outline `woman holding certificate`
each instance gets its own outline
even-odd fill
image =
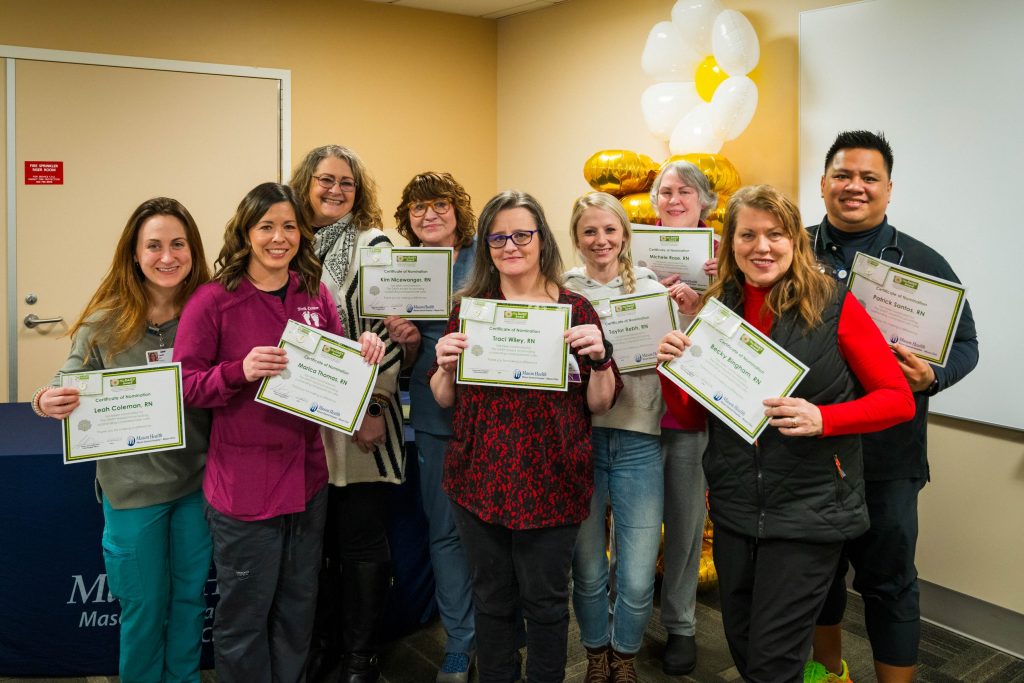
[[[667,633],[667,642],[663,657],[663,671],[669,675],[686,675],[695,668],[697,655],[695,632],[696,597],[705,517],[705,480],[700,461],[707,442],[705,409],[697,403],[677,414],[666,412],[661,422],[661,444],[664,468],[664,568],[660,602],[662,623]],[[665,165],[652,185],[651,200],[657,211],[660,225],[673,228],[707,227],[704,221],[718,200],[703,172],[689,161],[676,161]],[[693,289],[673,277],[662,280],[678,304],[696,296]],[[715,275],[716,259],[704,263],[705,274]]]
[[[655,368],[622,374],[623,389],[611,411],[593,418],[594,494],[591,499],[589,517],[581,525],[573,561],[573,603],[588,661],[586,681],[635,680],[634,660],[653,607],[656,561],[661,538],[663,495],[663,467],[659,436],[664,405]],[[607,193],[594,192],[577,199],[570,222],[572,239],[585,264],[565,273],[565,287],[595,302],[626,294],[666,292],[650,269],[633,266],[630,251],[630,223],[619,201]],[[609,565],[606,553],[606,506],[611,503],[617,555],[615,603],[609,628]]]
[[[246,194],[226,227],[214,281],[198,289],[183,312],[175,358],[182,363],[185,404],[212,409],[213,419],[204,488],[220,596],[213,632],[218,680],[232,682],[302,679],[309,647],[326,506],[327,467],[318,424],[254,401],[262,379],[282,375],[289,363],[284,349],[277,346],[290,319],[337,335],[344,332],[331,296],[320,282],[320,265],[313,250],[311,233],[292,190],[286,185],[265,182]],[[384,345],[372,332],[359,335],[364,360],[379,363]]]
[[[911,418],[915,410],[911,392],[884,338],[856,300],[818,268],[796,206],[776,189],[764,185],[742,188],[729,201],[719,255],[719,280],[703,295],[705,301],[714,296],[810,369],[790,397],[764,399],[769,426],[752,445],[718,418],[709,421],[710,444],[704,458],[711,516],[715,524],[714,557],[719,579],[724,627],[734,661],[744,681],[800,681],[816,618],[832,578],[844,540],[859,536],[869,526],[863,493],[860,433],[880,430]],[[686,353],[692,341],[676,330],[663,338],[657,359],[668,362]],[[671,412],[682,411],[693,398],[663,378],[664,396]],[[694,314],[700,302],[694,295],[687,308]]]
[[[98,460],[96,480],[104,514],[103,553],[110,590],[121,605],[119,674],[124,681],[158,680],[199,681],[200,655],[206,605],[204,590],[209,571],[211,548],[200,489],[209,436],[210,413],[189,407],[185,416],[186,444],[185,449]],[[210,279],[199,231],[187,209],[173,198],[153,198],[140,205],[130,217],[120,237],[110,269],[72,330],[72,350],[59,374],[146,365],[148,355],[156,352],[159,362],[170,362],[181,309],[198,286]],[[39,415],[65,419],[79,404],[79,388],[54,386],[39,389],[31,403]]]
[[[335,301],[336,312],[346,330],[374,332],[386,343],[368,411],[359,429],[351,436],[327,428],[322,431],[329,473],[327,520],[324,537],[324,554],[308,678],[314,682],[329,675],[336,665],[340,653],[343,657],[341,680],[345,683],[369,683],[378,679],[377,635],[392,574],[386,531],[390,485],[402,483],[405,473],[402,419],[397,382],[402,360],[402,347],[391,339],[382,319],[369,319],[359,316],[359,254],[362,247],[389,247],[393,245],[380,228],[382,221],[376,186],[362,160],[351,150],[335,144],[312,149],[297,167],[290,182],[303,214],[315,233],[315,253],[322,264],[322,280]]]
[[[434,572],[437,604],[447,634],[446,653],[437,677],[437,683],[466,683],[475,649],[475,633],[472,609],[470,579],[465,550],[458,536],[451,502],[442,487],[444,457],[452,431],[452,409],[438,406],[430,390],[427,375],[434,361],[436,342],[445,333],[446,320],[409,320],[399,317],[385,319],[391,338],[400,343],[420,348],[411,372],[409,387],[411,412],[410,421],[415,431],[423,506],[429,523],[430,553]],[[452,272],[453,289],[461,288],[468,278],[476,254],[475,219],[470,198],[461,184],[448,173],[425,172],[414,177],[404,189],[395,216],[397,231],[415,247],[443,247],[455,250]]]
[[[520,667],[515,643],[517,606],[527,622],[528,680],[534,683],[562,682],[566,662],[569,572],[579,524],[586,518],[592,493],[591,416],[608,412],[622,386],[596,313],[586,299],[560,286],[562,260],[541,206],[528,194],[509,190],[492,198],[482,210],[477,231],[478,248],[471,277],[451,315],[446,334],[436,344],[436,364],[430,372],[430,387],[440,407],[454,407],[453,430],[445,458],[443,486],[454,504],[456,520],[473,576],[478,668],[481,683],[517,681]],[[540,306],[568,305],[571,316],[557,342],[532,354],[562,358],[567,344],[573,363],[578,366],[578,381],[570,381],[566,391],[496,386],[483,383],[455,384],[461,357],[466,348],[477,358],[485,341],[460,332],[463,305],[469,318],[477,318],[501,304],[510,320],[534,314],[527,305],[514,310],[514,301]]]

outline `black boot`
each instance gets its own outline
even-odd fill
[[[337,607],[341,599],[341,577],[339,565],[325,560],[318,575],[318,593],[313,632],[309,651],[306,662],[306,683],[325,683],[336,680],[342,652],[341,629]]]
[[[383,615],[387,591],[391,583],[391,562],[344,562],[342,566],[342,641],[345,658],[339,683],[377,683],[380,676],[380,668],[377,656],[378,633]]]

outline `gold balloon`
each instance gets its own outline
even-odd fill
[[[694,164],[704,173],[708,180],[712,190],[720,195],[732,195],[741,185],[741,180],[737,168],[725,157],[718,154],[711,154],[695,153],[691,154],[672,156],[662,164],[662,168],[667,164],[677,161],[687,161]]]
[[[697,91],[701,98],[710,103],[714,93],[717,88],[728,76],[717,63],[713,55],[710,55],[700,63],[696,69],[694,78]]]
[[[633,223],[655,225],[658,218],[657,212],[650,202],[650,196],[649,192],[638,192],[640,193],[629,194],[620,198],[620,202],[623,206],[629,219]]]
[[[606,192],[618,197],[632,193],[637,193],[649,188],[659,168],[657,163],[645,155],[627,150],[603,150],[596,153],[586,160],[583,169],[584,177],[594,190]]]
[[[706,224],[713,229],[716,234],[721,235],[724,228],[724,222],[726,207],[731,195],[727,195],[719,194],[718,198],[718,202],[715,208],[709,212],[708,216],[704,219]]]

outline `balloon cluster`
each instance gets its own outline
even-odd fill
[[[760,55],[759,40],[749,20],[739,11],[724,9],[718,0],[677,0],[671,12],[672,20],[657,23],[649,34],[641,60],[642,69],[658,82],[645,90],[641,97],[641,106],[647,128],[658,138],[668,142],[671,154],[718,153],[724,142],[740,136],[750,122],[757,107],[758,89],[747,74],[757,65]]]
[[[657,212],[650,200],[650,190],[657,173],[668,163],[683,160],[693,163],[705,174],[713,191],[718,194],[719,202],[705,221],[720,233],[724,216],[724,208],[729,198],[741,185],[739,173],[733,164],[723,156],[716,154],[689,154],[672,156],[661,165],[646,155],[627,150],[602,150],[592,155],[584,164],[583,175],[593,189],[609,193],[619,198],[632,223],[655,224],[657,220]]]

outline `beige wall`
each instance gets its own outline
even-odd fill
[[[380,185],[386,226],[393,223],[392,216],[403,185],[416,173],[428,169],[451,171],[465,185],[479,207],[494,192],[496,160],[496,23],[454,15],[397,8],[354,0],[269,2],[265,0],[185,0],[157,3],[99,0],[95,2],[25,2],[21,0],[0,0],[0,44],[286,69],[292,70],[292,154],[296,162],[313,146],[334,142],[352,147],[363,157]]]
[[[656,22],[669,19],[673,0],[575,0],[548,9],[499,21],[498,35],[498,188],[516,187],[534,193],[544,205],[568,262],[573,260],[566,231],[572,200],[589,189],[582,176],[582,162],[599,149],[622,148],[643,152],[660,161],[668,157],[667,146],[647,132],[639,105],[641,92],[653,82],[640,68],[640,58],[650,29]],[[1024,560],[1024,545],[1018,541],[1024,517],[1024,435],[1020,432],[975,425],[954,419],[932,418],[929,434],[933,481],[922,493],[919,567],[921,578],[1024,614],[1024,590],[1018,577]],[[736,140],[726,143],[721,152],[736,165],[745,183],[771,183],[795,197],[797,193],[798,53],[798,12],[843,3],[837,0],[779,0],[764,2],[727,0],[724,6],[744,12],[756,29],[761,45],[761,62],[752,75],[759,88],[759,106],[750,127]],[[864,88],[863,74],[856,74],[856,57],[840,56],[843,74]]]

